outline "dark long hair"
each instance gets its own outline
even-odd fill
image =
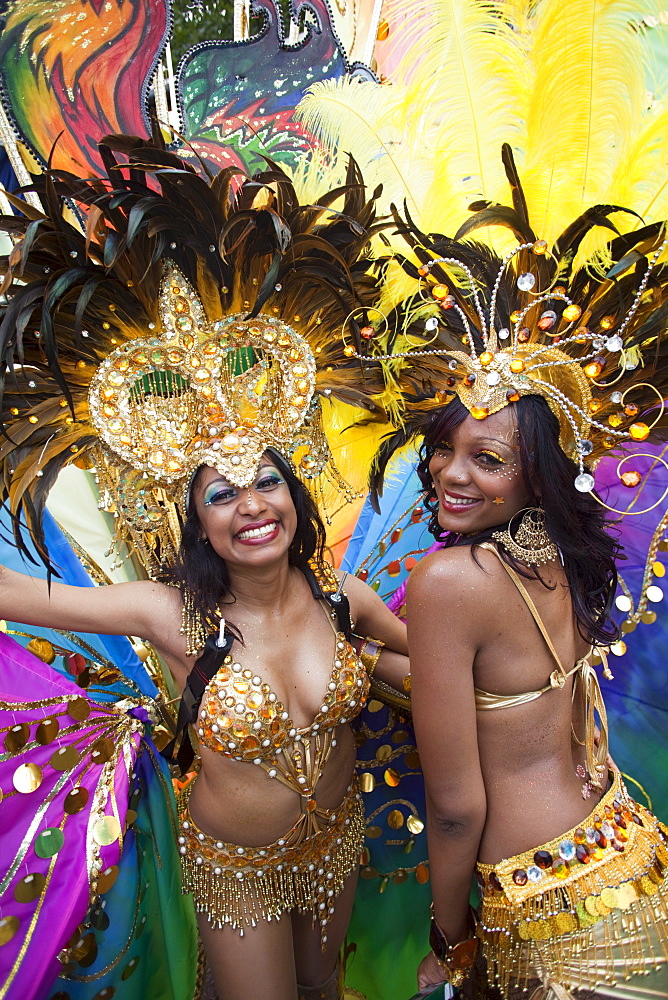
[[[580,470],[559,446],[559,422],[542,396],[529,395],[512,404],[519,433],[520,459],[524,485],[533,505],[542,499],[547,533],[561,553],[580,635],[588,641],[607,645],[619,638],[619,630],[611,615],[617,583],[616,558],[620,558],[620,545],[611,535],[605,510],[590,494],[577,491],[573,483]],[[469,544],[475,557],[475,545],[491,539],[492,532],[508,525],[496,525],[472,537],[444,532],[438,522],[438,500],[429,471],[429,463],[436,449],[470,413],[456,396],[450,403],[427,418],[417,471],[426,493],[424,504],[430,514],[428,531],[447,546]],[[525,577],[541,578],[537,571],[530,572],[501,547],[502,558]]]
[[[187,591],[191,596],[196,609],[211,632],[219,630],[220,605],[233,603],[235,598],[230,588],[230,580],[226,563],[202,537],[202,529],[194,498],[196,489],[203,467],[196,471],[190,486],[179,552],[173,565],[166,570],[163,580],[178,587],[184,600]],[[325,529],[315,503],[306,487],[296,475],[286,460],[275,449],[267,449],[266,453],[277,467],[285,479],[296,511],[297,529],[288,551],[289,563],[305,571],[311,559],[322,562],[325,542]],[[228,621],[228,628],[241,640],[239,632]]]

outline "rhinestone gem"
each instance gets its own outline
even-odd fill
[[[538,882],[543,879],[544,875],[543,871],[539,867],[535,865],[530,865],[527,870],[527,876],[530,882]]]
[[[517,283],[518,288],[522,291],[531,291],[535,285],[536,279],[532,273],[526,272],[518,276]]]
[[[559,854],[562,859],[566,861],[572,860],[576,855],[576,845],[570,840],[564,840],[559,845]]]
[[[579,492],[586,493],[591,492],[594,488],[594,479],[592,475],[587,473],[582,473],[577,476],[574,482],[575,487]]]
[[[616,404],[620,404],[623,398],[622,393],[618,391],[616,391],[611,394],[611,401]]]
[[[500,381],[501,377],[499,373],[495,371],[490,371],[485,376],[485,381],[489,386],[493,386],[497,385]]]
[[[558,857],[554,862],[552,868],[552,874],[556,877],[562,879],[566,878],[570,871],[568,863]]]
[[[608,351],[613,352],[618,352],[622,350],[623,346],[623,340],[619,335],[615,335],[609,338],[605,342],[605,347]]]
[[[504,327],[498,331],[498,338],[501,340],[505,340],[509,339],[510,335],[509,329]]]
[[[586,457],[592,453],[593,449],[593,444],[590,440],[586,439],[582,439],[580,443],[580,451],[582,455]]]
[[[528,877],[527,872],[523,869],[516,869],[513,873],[512,877],[514,882],[518,885],[522,886],[526,885],[528,881]]]

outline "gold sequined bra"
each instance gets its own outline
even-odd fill
[[[267,683],[229,655],[204,691],[197,726],[197,733],[202,746],[239,761],[251,762],[261,767],[270,778],[276,778],[302,797],[302,814],[309,817],[308,829],[299,829],[300,839],[321,829],[319,810],[315,797],[316,786],[336,741],[334,731],[337,725],[348,722],[359,713],[368,695],[369,679],[361,660],[343,633],[336,630],[327,607],[323,606],[335,636],[334,660],[328,684],[318,712],[310,725],[302,728],[296,727],[288,712]]]

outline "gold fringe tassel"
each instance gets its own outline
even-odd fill
[[[359,790],[354,785],[333,816],[329,828],[307,838],[297,845],[291,845],[290,834],[268,847],[241,847],[219,841],[200,831],[193,822],[186,807],[181,814],[182,825],[179,838],[184,892],[192,892],[196,911],[206,913],[213,928],[229,926],[243,934],[244,928],[253,927],[260,921],[279,917],[283,912],[294,909],[304,912],[311,911],[320,925],[323,947],[327,942],[326,928],[333,915],[336,896],[341,892],[347,878],[358,864],[364,840],[364,811]]]
[[[539,996],[567,1000],[569,989],[594,988],[601,983],[614,985],[618,980],[645,973],[668,960],[668,831],[648,810],[631,800],[619,774],[615,775],[613,785],[583,823],[556,840],[493,866],[478,864],[478,876],[483,894],[479,932],[491,979],[504,994],[511,984],[525,987],[538,976],[542,981]]]

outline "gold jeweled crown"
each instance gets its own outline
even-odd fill
[[[315,360],[307,341],[284,322],[261,314],[250,320],[239,314],[208,323],[198,294],[171,260],[165,262],[159,297],[160,333],[154,338],[129,341],[112,352],[99,367],[90,383],[89,400],[91,419],[105,445],[125,463],[170,485],[185,486],[200,465],[211,465],[237,487],[251,484],[263,453],[270,446],[290,457],[294,449],[295,436],[303,428],[311,408],[315,386]]]
[[[4,437],[0,450],[4,475],[0,490],[9,501],[20,546],[23,520],[47,566],[40,515],[58,471],[71,462],[95,470],[103,508],[115,516],[115,545],[127,543],[152,576],[173,559],[179,544],[188,484],[199,465],[211,465],[238,487],[251,483],[264,450],[274,448],[286,458],[324,504],[326,491],[344,501],[357,496],[336,470],[323,426],[321,399],[343,402],[382,420],[384,411],[377,401],[384,388],[381,365],[370,360],[363,375],[339,342],[339,331],[352,314],[363,318],[378,304],[381,282],[368,242],[380,226],[356,167],[351,161],[346,184],[317,204],[302,206],[290,179],[275,164],[253,178],[232,178],[233,170],[204,180],[188,162],[156,145],[135,137],[109,136],[100,144],[109,167],[106,182],[47,172],[33,184],[45,210],[0,220],[18,239],[4,270],[1,334],[5,359],[13,374],[1,385]],[[85,232],[64,208],[72,202],[89,216]],[[22,240],[33,216],[40,218],[36,230]]]

